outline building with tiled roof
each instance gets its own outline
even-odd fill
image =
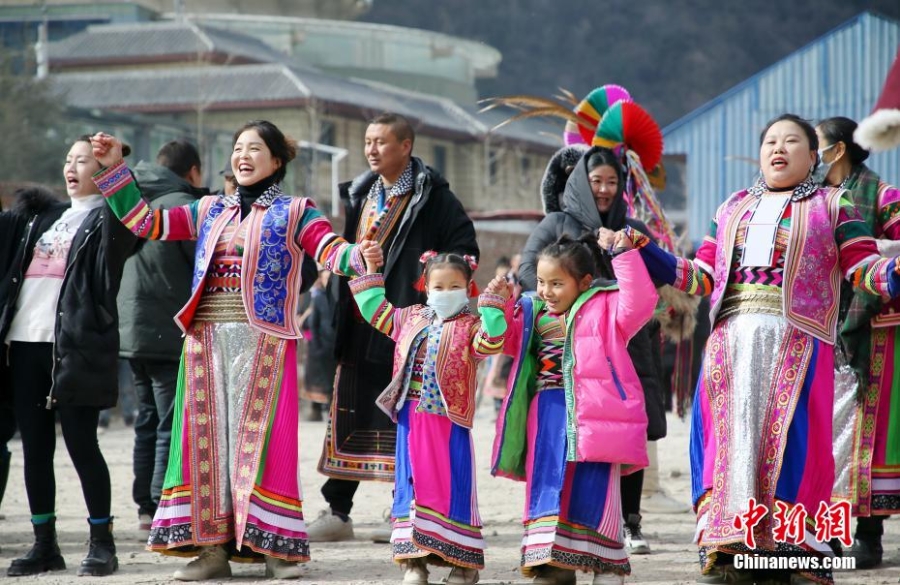
[[[547,121],[529,121],[490,130],[510,113],[492,111],[479,115],[476,101],[461,102],[442,95],[410,89],[412,70],[407,66],[404,84],[341,75],[309,64],[308,60],[263,42],[260,38],[189,20],[90,25],[80,32],[49,44],[48,58],[51,80],[67,104],[83,111],[101,111],[157,117],[169,127],[180,125],[196,138],[207,158],[207,168],[220,169],[231,147],[231,134],[241,123],[254,118],[269,118],[298,140],[318,145],[297,160],[288,179],[295,192],[312,195],[327,209],[335,201],[334,177],[349,179],[367,168],[361,148],[367,119],[385,111],[399,112],[411,119],[418,130],[414,153],[443,172],[468,209],[484,211],[538,207],[540,178],[549,155],[560,145],[560,127]],[[154,132],[148,140],[143,126],[135,130],[120,126],[124,138],[137,146],[137,156],[147,156],[172,136],[170,132]],[[475,83],[469,74],[461,73],[447,83]],[[346,150],[346,157],[334,155]]]

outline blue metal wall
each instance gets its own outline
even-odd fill
[[[730,193],[749,186],[758,173],[758,136],[766,121],[784,112],[791,112],[813,120],[839,115],[859,120],[868,115],[879,95],[886,75],[900,47],[900,23],[868,13],[864,13],[725,93],[664,129],[666,154],[682,154],[687,156],[686,184],[688,203],[688,226],[691,240],[696,241],[702,238],[717,207]],[[896,184],[900,183],[900,148],[871,156],[867,164],[887,181]]]

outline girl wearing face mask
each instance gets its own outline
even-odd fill
[[[473,258],[456,254],[427,252],[421,259],[425,265],[421,283],[427,292],[427,304],[396,308],[385,298],[384,280],[378,269],[383,260],[379,244],[367,241],[361,244],[369,273],[348,283],[362,314],[371,325],[395,341],[393,380],[376,402],[397,424],[396,464],[391,543],[393,559],[405,568],[405,585],[428,585],[426,563],[452,567],[446,583],[453,585],[470,585],[478,582],[478,570],[484,568],[483,546],[474,475],[474,448],[470,431],[475,410],[477,361],[501,351],[506,329],[503,307],[511,292],[504,277],[495,277],[478,299],[479,316],[469,312],[469,296],[477,291],[472,279],[475,266]]]
[[[575,585],[577,569],[593,573],[593,585],[622,583],[631,570],[623,536],[620,477],[647,466],[647,420],[643,389],[626,348],[630,339],[651,319],[658,297],[638,252],[615,253],[612,262],[619,285],[593,286],[596,257],[600,252],[592,234],[578,241],[564,236],[541,251],[537,266],[537,298],[524,295],[514,309],[509,303],[506,353],[515,357],[508,392],[498,418],[492,474],[526,481],[526,503],[522,549],[522,573],[533,578],[536,585]],[[614,240],[614,253],[629,243],[621,231]]]
[[[900,330],[900,301],[883,302],[870,295],[851,292],[850,306],[840,325],[841,347],[864,384],[863,400],[857,407],[856,417],[836,418],[835,425],[845,428],[855,423],[858,441],[846,475],[855,480],[848,491],[857,495],[854,512],[858,516],[853,544],[848,553],[856,558],[857,568],[866,569],[882,564],[882,544],[883,522],[886,516],[900,514],[900,500],[895,485],[900,456],[900,449],[888,437],[892,421],[900,420],[900,402],[892,399],[896,369],[895,358]],[[835,117],[821,121],[816,127],[821,165],[827,169],[822,173],[825,185],[845,188],[855,204],[856,209],[871,230],[881,253],[885,255],[897,254],[896,240],[900,240],[900,190],[886,183],[864,164],[870,153],[854,142],[855,121],[843,117]],[[874,426],[861,424],[867,420],[875,421]]]

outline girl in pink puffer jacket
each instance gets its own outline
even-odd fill
[[[652,316],[657,300],[656,290],[638,253],[632,250],[615,255],[612,262],[619,282],[593,286],[596,244],[563,237],[540,253],[537,268],[537,297],[523,297],[517,304],[507,304],[506,350],[515,360],[508,390],[497,424],[492,473],[526,481],[526,499],[521,563],[524,575],[534,577],[535,585],[574,585],[576,569],[594,573],[593,584],[622,583],[631,570],[624,544],[619,481],[621,475],[646,467],[646,416],[643,391],[626,348],[629,340]],[[624,234],[619,233],[616,246],[627,247]]]

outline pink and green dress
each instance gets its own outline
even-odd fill
[[[206,196],[186,206],[154,211],[147,206],[128,168],[122,163],[100,173],[94,178],[115,214],[138,236],[162,240],[197,240],[192,296],[175,320],[186,334],[178,381],[169,462],[159,506],[152,524],[148,548],[166,554],[193,555],[202,546],[227,545],[233,557],[259,559],[260,554],[300,563],[310,559],[298,474],[298,432],[296,342],[301,333],[296,311],[303,254],[309,254],[339,274],[357,275],[364,267],[359,251],[332,232],[330,224],[308,199],[287,196],[274,184],[257,199],[243,220],[238,196]]]
[[[860,393],[853,387],[856,410],[849,416],[835,416],[835,436],[848,437],[851,446],[848,460],[836,462],[844,467],[835,470],[841,481],[836,483],[834,499],[851,501],[855,515],[864,516],[894,515],[900,513],[900,368],[895,364],[900,363],[900,303],[896,300],[885,302],[879,297],[856,290],[841,329],[842,342],[851,364],[861,375],[864,387]],[[900,189],[881,181],[877,174],[862,165],[851,174],[845,184],[862,215],[872,229],[880,248],[897,247],[893,240],[900,240]]]
[[[393,559],[399,562],[407,559],[424,558],[430,563],[480,569],[484,567],[482,524],[478,508],[475,474],[475,452],[471,432],[475,408],[475,375],[477,362],[502,350],[506,328],[502,298],[486,293],[479,297],[479,317],[470,313],[468,308],[445,320],[437,319],[432,308],[422,305],[396,309],[386,298],[382,274],[372,274],[350,281],[350,286],[364,319],[381,332],[395,340],[394,378],[378,401],[379,407],[397,423],[396,460],[391,542]]]
[[[810,181],[789,192],[772,192],[762,185],[734,194],[720,206],[707,237],[692,260],[675,257],[633,233],[652,277],[694,294],[711,294],[713,330],[705,348],[704,364],[694,397],[690,451],[693,497],[703,573],[712,570],[718,556],[748,552],[743,528],[734,518],[746,511],[751,497],[770,511],[753,529],[756,555],[792,553],[820,556],[834,556],[830,543],[816,541],[813,519],[820,503],[829,504],[834,474],[832,451],[832,422],[834,387],[834,359],[840,279],[846,279],[856,288],[886,298],[900,291],[896,260],[881,258],[870,231],[843,190],[817,188]],[[773,235],[771,261],[766,265],[743,265],[742,260],[751,217],[764,198],[790,195]],[[791,510],[802,505],[808,513],[805,537],[776,543],[773,532],[776,502]],[[832,572],[823,570],[802,573],[817,582],[833,583]]]

